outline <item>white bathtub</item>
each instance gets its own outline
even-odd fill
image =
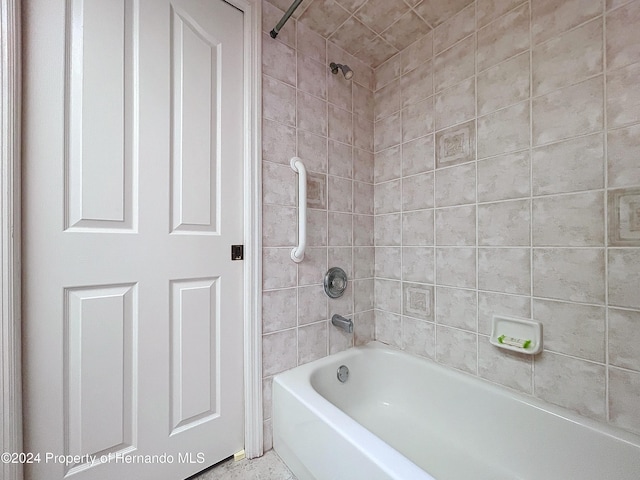
[[[353,348],[277,375],[273,382],[273,442],[275,450],[300,480],[375,480],[379,479],[426,480],[502,480],[527,479],[556,480],[640,480],[640,437],[590,421],[571,412],[490,384],[482,380],[403,353],[374,342],[364,347]],[[345,384],[338,381],[336,371],[343,364],[351,371]]]

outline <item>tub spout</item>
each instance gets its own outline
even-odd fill
[[[342,316],[337,314],[334,314],[331,321],[333,325],[344,330],[345,332],[349,333],[353,333],[353,321]]]

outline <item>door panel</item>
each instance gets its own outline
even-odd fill
[[[27,0],[24,7],[24,81],[23,274],[25,443],[26,451],[85,457],[71,463],[49,462],[27,466],[27,479],[180,479],[193,474],[243,448],[243,263],[230,260],[230,244],[243,243],[243,13],[221,0]],[[125,463],[125,455],[164,455],[174,461]],[[189,452],[194,463],[184,460]]]

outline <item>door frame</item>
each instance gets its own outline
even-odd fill
[[[0,399],[0,411],[3,427],[0,431],[1,452],[23,452],[22,424],[21,313],[21,137],[21,0],[1,0],[0,8],[1,66],[0,88],[2,139],[0,154],[2,177],[0,204],[1,223],[0,252],[2,258],[0,274],[1,306],[2,395]],[[262,234],[261,203],[262,193],[261,158],[261,0],[224,0],[244,13],[244,125],[245,133],[243,162],[244,174],[244,236],[245,246],[243,299],[244,307],[244,422],[245,454],[249,459],[263,455],[262,366],[262,322],[261,318],[262,262]],[[23,480],[23,470],[20,464],[3,463],[0,469],[3,478],[10,480]]]

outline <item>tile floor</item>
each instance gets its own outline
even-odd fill
[[[270,450],[261,457],[247,461],[247,459],[236,462],[232,459],[224,461],[203,473],[188,480],[296,480],[296,478],[277,455],[274,450]]]

